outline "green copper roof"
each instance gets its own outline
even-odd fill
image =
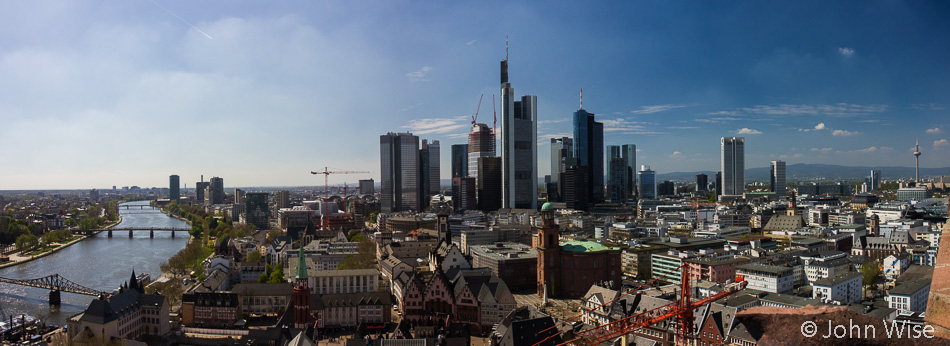
[[[566,242],[561,242],[560,247],[563,251],[578,252],[593,252],[611,250],[616,250],[620,248],[608,247],[596,242],[588,241],[568,241]]]
[[[302,245],[299,249],[298,258],[297,270],[296,279],[304,279],[308,278],[306,262],[305,259],[304,248]]]
[[[547,202],[543,204],[541,210],[552,210],[554,209],[553,205],[549,202]]]

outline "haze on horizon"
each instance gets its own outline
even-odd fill
[[[492,123],[491,95],[499,96],[499,61],[505,58],[505,37],[510,39],[510,80],[517,95],[538,95],[539,175],[549,174],[549,138],[572,135],[571,115],[578,107],[578,89],[584,88],[584,107],[605,124],[605,145],[637,144],[639,164],[646,164],[659,173],[718,170],[720,136],[746,137],[746,168],[764,167],[772,160],[864,166],[912,166],[914,141],[921,141],[920,167],[944,167],[950,148],[946,95],[950,94],[950,25],[947,21],[950,4],[885,2],[703,3],[609,2],[605,3],[492,1],[474,3],[387,1],[346,2],[304,1],[263,2],[158,0],[154,1],[105,2],[81,1],[5,2],[0,21],[0,190],[101,188],[114,186],[167,186],[169,174],[178,174],[190,188],[200,177],[222,176],[226,186],[321,186],[324,178],[308,173],[319,169],[364,170],[372,173],[330,176],[331,185],[379,177],[379,134],[406,131],[441,143],[442,178],[449,178],[450,145],[464,143],[480,94],[484,94],[478,121]]]

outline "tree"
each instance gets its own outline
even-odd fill
[[[280,283],[285,282],[284,277],[284,273],[283,269],[282,264],[277,264],[274,269],[270,276],[269,281],[268,279],[267,283]]]
[[[18,251],[22,251],[31,249],[35,247],[38,243],[38,239],[35,235],[29,234],[23,234],[16,238],[16,247]]]
[[[262,261],[262,256],[259,251],[252,251],[250,252],[249,252],[246,258],[246,262],[249,262],[258,263]]]
[[[339,263],[337,268],[338,270],[353,269],[371,269],[375,267],[376,261],[376,247],[374,242],[368,239],[362,239],[358,247],[358,253],[355,255],[347,255],[344,260]]]
[[[866,260],[862,265],[860,270],[862,274],[863,278],[863,285],[865,289],[869,288],[873,291],[880,277],[881,270],[879,263],[875,260]]]

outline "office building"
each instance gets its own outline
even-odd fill
[[[482,157],[478,159],[476,167],[478,174],[476,183],[477,187],[477,198],[478,210],[485,212],[494,212],[501,208],[501,158],[497,157]]]
[[[770,191],[774,192],[777,198],[781,199],[786,196],[786,165],[785,161],[775,160],[777,161],[771,161],[770,180]]]
[[[478,158],[483,157],[492,157],[496,156],[495,145],[495,138],[493,130],[485,124],[479,123],[474,124],[468,137],[468,143],[467,147],[468,157],[468,176],[473,177],[478,177]]]
[[[639,199],[654,199],[657,197],[656,174],[648,165],[642,165],[641,169],[638,173],[639,191]]]
[[[621,157],[623,160],[626,167],[624,175],[624,185],[627,189],[626,194],[628,200],[632,199],[636,196],[637,184],[637,176],[636,145],[632,144],[625,144],[621,146]]]
[[[592,203],[601,203],[604,199],[604,154],[603,131],[603,124],[594,120],[594,115],[581,108],[575,112],[573,116],[574,150],[574,156],[579,166],[586,167],[587,171],[586,175],[590,180],[588,183],[589,187],[588,200]]]
[[[180,180],[178,175],[170,175],[169,180],[169,197],[170,201],[178,201],[180,198]]]
[[[551,169],[550,182],[555,189],[548,189],[549,197],[556,201],[564,201],[564,185],[563,181],[568,161],[573,157],[573,139],[569,137],[563,137],[561,138],[551,138]]]
[[[237,205],[241,205],[245,204],[245,191],[244,191],[240,189],[234,189],[234,204]]]
[[[459,178],[468,176],[468,144],[455,144],[451,146],[451,178]]]
[[[502,136],[501,140],[502,200],[502,208],[537,209],[537,97],[528,95],[522,97],[520,101],[515,101],[514,90],[508,80],[508,62],[507,58],[501,62],[501,126]]]
[[[722,183],[722,173],[721,171],[716,173],[715,178],[714,187],[716,192],[716,196],[717,198],[721,195],[723,190]]]
[[[206,199],[205,196],[205,192],[208,187],[210,187],[210,182],[201,181],[196,183],[195,190],[195,202],[198,204],[204,204]]]
[[[627,164],[622,155],[621,146],[607,146],[607,172],[608,176],[607,183],[607,189],[609,200],[614,203],[623,203],[627,201],[629,188],[626,184],[630,181],[627,176],[628,169]]]
[[[277,207],[278,209],[285,208],[290,208],[290,192],[287,190],[279,190],[277,193]]]
[[[881,181],[881,171],[879,170],[871,170],[869,180],[870,190],[873,191],[879,190]]]
[[[723,191],[719,194],[724,195],[742,195],[745,189],[744,170],[744,137],[721,137],[721,157],[722,183]]]
[[[420,181],[423,199],[422,198],[423,206],[428,206],[429,197],[441,193],[440,174],[440,145],[438,140],[428,141],[423,138],[419,153],[420,157],[419,161],[420,165],[419,172],[421,173],[421,177]]]
[[[696,175],[696,191],[699,192],[704,192],[708,191],[708,176],[705,174],[701,173]]]
[[[359,180],[359,191],[361,195],[371,195],[375,194],[375,183],[373,179],[368,179],[364,180]]]
[[[422,209],[421,180],[419,158],[419,138],[407,132],[405,133],[390,133],[380,136],[381,183],[380,200],[380,212],[387,213]]]
[[[564,184],[565,188],[564,199],[566,203],[566,207],[569,209],[587,211],[589,206],[589,202],[588,198],[590,189],[587,184],[590,179],[586,176],[588,171],[586,167],[574,165],[568,165],[564,177]]]
[[[260,230],[266,230],[270,229],[269,221],[270,211],[268,197],[268,193],[262,192],[252,192],[246,193],[245,202],[245,219],[247,224],[254,225]]]
[[[210,204],[224,204],[224,199],[225,193],[223,185],[223,178],[217,177],[212,177],[210,183],[211,191],[211,195]]]
[[[457,177],[453,179],[453,184],[452,186],[453,194],[452,198],[453,206],[457,211],[473,210],[477,210],[477,199],[476,178],[472,177]]]

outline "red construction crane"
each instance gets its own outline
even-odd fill
[[[329,201],[328,176],[331,174],[350,174],[371,173],[367,171],[351,171],[347,170],[331,171],[328,170],[328,167],[325,167],[323,172],[317,171],[311,171],[312,175],[323,174],[325,177],[325,199],[324,206],[326,207],[326,205]],[[324,209],[323,213],[324,227],[328,227],[328,220],[327,215],[328,209],[325,209]]]
[[[476,123],[477,117],[480,109],[480,105],[484,94],[481,94],[476,111],[477,112],[473,115],[473,119],[472,124],[475,125]]]
[[[596,345],[628,333],[632,333],[639,329],[674,317],[679,327],[677,345],[689,345],[697,337],[693,324],[693,313],[695,309],[731,295],[745,288],[747,283],[742,276],[737,276],[738,284],[709,297],[695,301],[691,301],[690,296],[691,291],[688,264],[684,263],[677,268],[667,272],[664,276],[678,269],[682,271],[681,297],[677,301],[634,315],[616,321],[580,331],[578,338],[566,341],[558,345],[578,344],[583,345]],[[590,312],[624,297],[645,286],[641,286],[599,306],[585,312]],[[561,323],[566,323],[583,315],[583,313]],[[547,341],[550,337],[535,344],[536,345]]]

